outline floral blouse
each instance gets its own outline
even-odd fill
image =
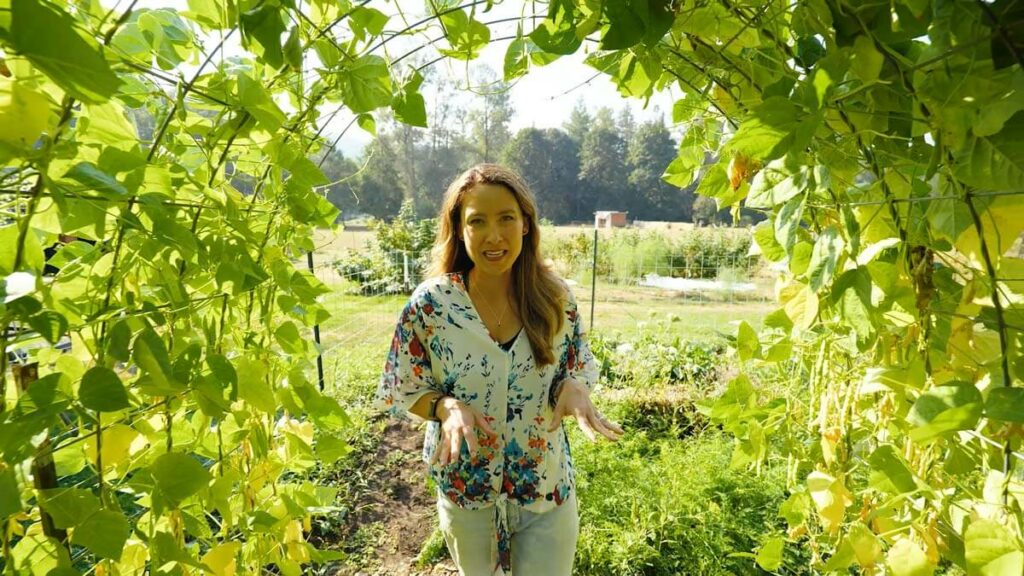
[[[455,398],[481,411],[498,434],[493,438],[478,432],[479,451],[471,459],[464,441],[460,458],[451,464],[431,463],[428,471],[443,494],[459,507],[475,509],[496,505],[498,530],[498,560],[507,573],[509,548],[504,518],[506,501],[512,500],[530,512],[542,513],[564,503],[575,485],[568,440],[564,428],[547,432],[554,408],[556,385],[569,376],[592,388],[598,377],[597,365],[584,339],[584,332],[573,293],[567,288],[563,326],[553,341],[556,363],[540,368],[535,365],[529,338],[522,329],[507,350],[492,338],[470,299],[462,274],[454,273],[425,281],[414,291],[399,320],[376,395],[375,405],[397,417],[423,421],[408,411],[425,392],[436,391]],[[423,452],[424,461],[429,461],[441,436],[439,422],[428,422]]]

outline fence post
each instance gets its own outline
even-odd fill
[[[317,348],[317,357],[316,359],[318,378],[319,391],[323,392],[325,388],[325,382],[320,332],[320,328],[319,323],[315,323],[313,328],[315,344]],[[307,251],[307,264],[310,272],[315,278],[315,273],[313,255],[313,251]]]
[[[33,459],[31,466],[35,487],[40,491],[58,488],[57,475],[49,438],[45,438],[39,446],[36,455]],[[11,368],[14,378],[23,394],[38,378],[38,363],[16,364]],[[40,503],[40,518],[44,534],[57,540],[66,548],[68,548],[68,538],[66,530],[56,528],[51,515],[47,511]]]
[[[411,286],[409,270],[409,262],[408,253],[405,251],[402,252],[403,260],[403,275],[404,287],[408,290]]]
[[[596,292],[597,275],[596,273],[598,253],[598,229],[595,225],[594,232],[593,248],[592,269],[592,288],[591,299],[590,316],[589,329],[592,330],[594,325],[594,316]]]

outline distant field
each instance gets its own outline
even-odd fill
[[[361,249],[373,236],[373,232],[363,227],[344,228],[339,226],[338,230],[324,229],[319,229],[315,232],[314,239],[318,254],[328,258],[336,256],[348,249]],[[642,228],[632,227],[600,230],[599,234],[603,237],[627,231],[657,231],[670,240],[674,240],[677,236],[694,228],[693,224],[678,222],[658,222],[645,224]],[[594,230],[592,226],[584,226],[542,226],[542,234],[546,237],[550,234],[555,238],[563,238],[581,233],[592,235]],[[736,229],[737,234],[744,229]],[[723,232],[731,229],[723,228]]]

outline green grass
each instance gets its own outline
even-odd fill
[[[729,555],[736,552],[750,552],[758,546],[763,534],[781,530],[784,526],[776,511],[785,497],[783,470],[771,468],[759,476],[750,472],[730,469],[731,439],[713,430],[684,440],[648,434],[645,430],[632,430],[617,444],[590,444],[578,433],[572,434],[581,513],[581,530],[576,565],[579,576],[666,576],[680,574],[722,575],[764,574],[750,558]]]

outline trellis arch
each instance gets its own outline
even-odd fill
[[[955,563],[970,573],[1021,574],[1021,474],[1014,471],[1024,423],[1021,340],[1022,259],[1012,250],[1024,225],[1020,194],[1024,191],[1022,13],[1017,1],[947,2],[563,0],[528,5],[514,37],[493,39],[483,20],[490,1],[430,3],[431,17],[396,29],[372,3],[279,0],[189,1],[187,12],[102,7],[99,3],[0,0],[0,271],[4,300],[0,308],[0,510],[4,563],[16,570],[176,571],[255,572],[272,563],[285,574],[330,557],[304,542],[302,524],[327,496],[301,476],[312,460],[337,458],[347,417],[307,376],[317,351],[300,334],[328,313],[315,301],[325,288],[300,266],[314,226],[332,224],[337,211],[313,190],[326,180],[307,156],[323,142],[320,105],[332,99],[357,116],[387,106],[410,125],[427,122],[416,73],[401,77],[379,50],[426,25],[437,32],[415,51],[447,42],[436,58],[470,58],[488,41],[508,41],[505,78],[587,46],[587,62],[610,76],[624,94],[643,98],[672,84],[685,95],[673,108],[673,121],[690,125],[665,179],[682,187],[699,178],[699,191],[725,206],[754,208],[769,216],[753,233],[766,259],[787,262],[790,273],[779,289],[780,307],[759,329],[740,325],[735,350],[747,369],[710,410],[713,418],[737,436],[735,463],[755,466],[767,458],[788,458],[792,496],[783,511],[791,532],[768,539],[756,562],[777,570],[785,546],[812,546],[819,569],[930,574],[939,563]],[[151,143],[142,141],[126,110],[151,105],[158,121]],[[255,193],[244,197],[230,182],[242,172],[256,179]],[[223,47],[240,38],[247,56],[226,59]],[[316,52],[321,69],[304,73],[304,54]],[[207,52],[195,45],[200,32],[219,39]],[[274,97],[293,98],[294,113],[282,111]],[[47,261],[43,248],[59,241],[60,248]]]

